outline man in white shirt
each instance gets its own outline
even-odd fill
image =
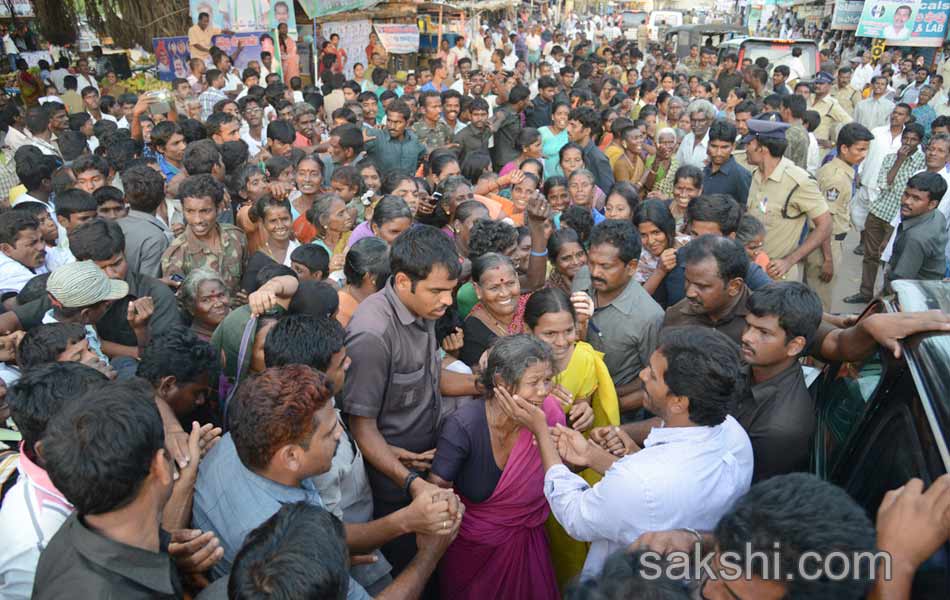
[[[56,87],[59,92],[61,93],[65,92],[65,84],[64,86],[65,77],[71,74],[68,69],[69,65],[69,60],[64,56],[62,56],[57,64],[57,68],[50,72],[50,79]]]
[[[36,366],[25,373],[14,389],[20,401],[13,408],[13,418],[20,428],[23,439],[17,464],[18,478],[5,496],[0,513],[0,537],[6,541],[0,548],[0,596],[7,600],[28,600],[31,596],[39,555],[75,508],[52,483],[44,467],[45,463],[35,450],[50,419],[65,409],[91,388],[104,386],[108,380],[101,372],[80,363],[82,359],[67,357],[62,361]],[[68,344],[65,354],[86,340],[84,336],[78,343]]]
[[[914,70],[914,80],[901,91],[898,96],[898,101],[907,103],[912,105],[916,105],[918,101],[920,91],[923,86],[928,84],[929,76],[929,71],[924,67],[919,67]]]
[[[36,147],[44,154],[61,158],[61,153],[55,141],[52,125],[53,119],[65,120],[68,127],[68,119],[63,104],[58,104],[53,111],[49,105],[42,107],[33,107],[27,110],[26,117],[28,144]]]
[[[889,124],[871,130],[874,138],[869,147],[867,156],[860,166],[858,174],[860,182],[851,204],[851,220],[857,230],[863,233],[867,216],[871,203],[876,200],[881,191],[877,186],[880,169],[886,156],[897,152],[901,147],[904,127],[910,116],[910,109],[905,103],[895,107],[889,118]]]
[[[76,75],[77,81],[77,89],[82,90],[85,88],[90,86],[95,88],[98,93],[99,87],[94,74],[90,72],[87,59],[81,58],[77,63],[77,71]]]
[[[891,79],[891,84],[898,93],[903,90],[901,89],[914,80],[913,65],[913,60],[910,58],[904,58],[899,63],[899,70],[895,72]]]
[[[608,555],[623,549],[646,532],[679,528],[710,529],[749,488],[752,477],[753,457],[750,439],[740,424],[728,414],[741,372],[738,349],[735,344],[719,331],[697,326],[670,329],[661,333],[659,345],[640,375],[645,391],[644,407],[659,417],[662,425],[651,428],[641,448],[627,438],[621,459],[576,432],[559,425],[551,436],[542,410],[518,398],[502,397],[503,409],[535,434],[545,470],[544,491],[556,519],[574,539],[592,542],[582,575],[587,578],[599,574]],[[564,466],[561,459],[577,467],[588,467],[605,475],[594,487]]]
[[[469,51],[465,46],[465,37],[459,36],[456,40],[455,46],[450,49],[447,60],[447,66],[450,79],[458,72],[457,66],[459,61],[463,58],[467,58],[471,60],[472,57]]]
[[[886,97],[887,89],[887,78],[882,76],[874,76],[872,80],[872,87],[871,96],[857,103],[854,112],[854,120],[872,130],[887,125],[895,104]]]
[[[506,71],[514,71],[517,65],[519,59],[515,51],[514,38],[514,34],[512,34],[512,41],[505,46],[505,48],[508,52],[503,59],[503,66]]]
[[[855,89],[861,90],[871,83],[874,73],[874,69],[871,64],[871,55],[869,51],[865,51],[859,56],[854,57],[851,59],[854,69],[854,74],[852,78],[852,84]]]
[[[686,109],[691,122],[692,131],[683,138],[676,156],[679,166],[691,165],[701,169],[705,166],[707,155],[707,148],[709,140],[708,133],[709,128],[716,116],[717,112],[716,108],[708,100],[693,100]]]
[[[19,50],[11,36],[8,28],[5,24],[0,27],[0,34],[2,38],[4,53],[7,57],[9,61],[10,69],[13,73],[16,71],[16,61],[19,57]]]
[[[32,215],[24,211],[10,210],[0,215],[0,298],[7,295],[19,293],[25,284],[36,275],[46,273],[46,246],[37,221]]]

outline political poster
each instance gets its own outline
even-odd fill
[[[864,0],[836,0],[831,23],[831,29],[836,30],[848,30],[852,31],[857,29],[863,10],[865,4]]]
[[[246,32],[276,29],[280,23],[286,23],[291,34],[296,36],[296,24],[293,8],[293,0],[190,0],[190,12],[192,23],[197,23],[199,14],[206,13],[210,16],[211,26],[225,31]]]
[[[261,53],[271,39],[270,35],[263,31],[216,35],[212,39],[212,43],[226,54],[232,57],[233,65],[239,72],[244,70],[252,60],[260,63]],[[235,54],[240,48],[240,50],[235,59]],[[273,45],[271,41],[270,52]]]
[[[333,22],[324,22],[323,27],[323,34],[328,40],[333,33],[339,35],[339,49],[345,51],[347,59],[345,63],[343,73],[349,79],[353,77],[353,65],[359,63],[366,67],[365,51],[373,26],[369,20],[357,20],[355,21]]]
[[[374,28],[379,38],[381,43],[387,52],[393,54],[408,54],[418,52],[419,48],[420,38],[419,30],[417,24],[378,24],[374,24]]]
[[[857,37],[884,38],[888,46],[941,47],[946,34],[947,19],[950,12],[950,0],[939,0],[930,2],[899,0],[866,0],[856,32]]]
[[[185,78],[189,74],[188,65],[190,54],[187,35],[178,37],[169,37],[153,38],[153,49],[156,57],[158,78],[163,81],[171,81],[177,78]]]

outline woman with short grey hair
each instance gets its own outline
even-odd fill
[[[210,341],[211,336],[217,327],[230,312],[230,295],[223,279],[217,272],[204,268],[197,268],[190,271],[180,286],[178,293],[179,302],[186,313],[191,316],[191,328],[203,341]]]
[[[490,598],[556,598],[559,594],[544,523],[550,512],[544,493],[544,470],[531,432],[520,426],[508,409],[514,396],[543,409],[549,425],[565,424],[564,411],[551,393],[556,372],[552,352],[548,346],[533,336],[522,334],[500,338],[490,349],[482,377],[486,401],[467,404],[454,412],[444,422],[430,472],[429,480],[442,488],[456,489],[466,506],[466,525],[444,555],[441,564],[440,590],[442,597],[463,600]]]

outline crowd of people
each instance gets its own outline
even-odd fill
[[[368,39],[365,65],[355,61],[322,35],[318,88],[264,56],[237,74],[228,55],[198,40],[189,78],[175,80],[170,94],[131,94],[110,69],[64,59],[42,76],[43,98],[0,105],[5,161],[0,170],[0,422],[7,452],[0,455],[0,595],[4,598],[118,597],[125,598],[686,598],[698,589],[705,598],[908,598],[915,570],[950,536],[950,475],[929,485],[913,479],[885,497],[875,523],[845,491],[808,473],[817,419],[801,361],[859,361],[915,332],[950,329],[943,313],[875,314],[854,323],[831,314],[845,237],[860,230],[863,283],[846,301],[860,308],[900,279],[943,279],[949,268],[950,103],[942,86],[950,60],[931,70],[913,55],[889,50],[877,64],[850,38],[823,41],[820,69],[812,76],[797,50],[781,65],[693,46],[683,59],[661,47],[521,22],[486,26],[471,40],[461,37],[415,73],[396,74],[378,38]],[[722,568],[725,556],[773,555],[778,565],[752,563],[732,579],[715,567],[699,577],[650,576],[646,555],[697,551]],[[803,554],[836,555],[879,551],[894,561],[887,578],[869,562],[846,578],[797,573]],[[195,39],[210,33],[203,13]]]

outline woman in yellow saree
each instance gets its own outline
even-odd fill
[[[545,288],[534,293],[527,303],[524,313],[526,330],[551,346],[558,371],[554,381],[560,387],[553,393],[562,400],[562,405],[569,417],[580,412],[573,408],[577,405],[588,403],[593,411],[593,422],[585,428],[585,432],[595,427],[620,425],[618,397],[601,352],[597,351],[589,344],[580,340],[579,330],[585,328],[591,313],[577,312],[571,298],[559,288]],[[556,576],[561,589],[582,571],[589,545],[571,538],[552,516],[546,524]],[[580,475],[591,485],[600,480],[601,475],[587,468]]]

